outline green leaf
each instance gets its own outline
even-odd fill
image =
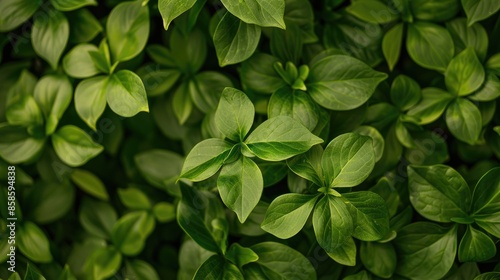
[[[403,38],[403,24],[399,23],[386,32],[383,38],[382,45],[382,50],[390,71],[392,71],[397,63],[399,59],[401,51],[401,47]]]
[[[32,1],[34,0],[6,0],[0,2],[0,10],[3,11],[0,15],[0,32],[6,32],[14,29],[26,21],[36,12],[38,8],[43,2],[40,0]]]
[[[263,179],[259,168],[253,161],[241,155],[239,159],[223,167],[217,181],[217,186],[222,200],[227,207],[236,213],[241,223],[244,223],[259,201],[263,190]]]
[[[390,243],[368,242],[361,242],[360,249],[360,259],[363,265],[371,272],[377,276],[381,277],[386,279],[391,278],[396,269],[398,260],[396,252],[393,245]]]
[[[149,183],[156,187],[164,189],[169,189],[173,188],[178,176],[181,174],[182,166],[184,159],[179,155],[170,151],[166,150],[153,149],[135,155],[134,160],[139,171]],[[168,166],[168,168],[164,167]]]
[[[249,0],[245,1],[227,0],[222,0],[222,3],[229,12],[243,21],[249,24],[254,24],[265,27],[277,27],[282,29],[286,29],[284,20],[285,4],[285,0]]]
[[[86,170],[82,169],[74,169],[71,173],[71,180],[81,189],[85,192],[99,199],[107,201],[109,198],[106,188],[100,179],[92,173]]]
[[[323,153],[323,149],[320,145],[316,145],[304,153],[287,160],[287,164],[291,171],[292,171],[299,176],[310,181],[314,183],[318,186],[323,186],[323,173],[321,169],[321,158]]]
[[[148,97],[153,97],[163,95],[173,87],[180,77],[181,73],[177,70],[168,69],[164,69],[157,64],[148,64],[138,69],[136,72],[143,82],[147,93]]]
[[[160,280],[160,279],[154,267],[150,264],[144,261],[137,259],[132,260],[126,261],[126,275],[132,279],[141,279],[156,280]]]
[[[68,13],[68,20],[70,24],[70,34],[69,41],[77,43],[84,43],[89,42],[96,37],[99,33],[103,31],[103,28],[98,20],[87,8],[82,8]]]
[[[169,222],[175,220],[176,217],[175,208],[173,204],[165,202],[161,202],[156,204],[153,208],[153,212],[157,220],[161,223]]]
[[[33,125],[42,125],[43,121],[43,116],[41,111],[33,96],[33,95],[37,82],[36,78],[28,71],[23,71],[16,83],[11,87],[7,93],[5,104],[5,117],[9,123],[9,124],[14,125],[28,126]]]
[[[408,115],[417,117],[420,121],[418,123],[422,125],[431,123],[438,119],[443,113],[447,107],[450,102],[456,97],[449,93],[438,88],[429,87],[422,89],[422,100],[418,103],[408,111]]]
[[[479,110],[473,103],[468,100],[464,98],[458,98],[453,102],[449,105],[446,111],[446,122],[449,129],[452,134],[458,139],[472,145],[478,140],[481,132],[482,124],[482,119],[481,114]]]
[[[458,18],[453,20],[446,23],[446,26],[450,33],[453,39],[455,48],[455,55],[460,53],[467,48],[472,48],[475,52],[480,61],[484,61],[486,57],[488,48],[488,35],[486,31],[483,26],[479,24],[475,24],[468,26],[465,18]]]
[[[108,76],[100,76],[88,79],[87,79],[80,82],[75,89],[75,107],[78,115],[88,126],[94,130],[96,130],[96,124],[106,107],[106,92],[109,80]]]
[[[62,63],[64,71],[70,76],[79,79],[91,77],[99,73],[101,71],[95,65],[89,52],[93,51],[98,52],[99,50],[95,45],[89,44],[79,44],[70,50],[65,56]]]
[[[316,273],[310,261],[297,251],[285,245],[274,242],[262,242],[250,247],[258,256],[259,258],[257,262],[248,264],[243,267],[243,272],[245,276],[245,279],[316,279]]]
[[[276,91],[286,85],[285,81],[275,72],[274,67],[275,63],[279,62],[279,59],[266,53],[255,53],[252,57],[244,61],[242,64],[240,75],[243,84],[248,86],[251,89],[260,92],[270,94]]]
[[[491,238],[487,235],[479,230],[475,229],[469,224],[465,233],[460,243],[458,251],[458,257],[460,262],[480,262],[488,260],[492,258],[496,255],[496,248],[495,244]]]
[[[85,270],[87,275],[91,275],[92,279],[97,279],[101,280],[106,279],[114,275],[119,269],[121,265],[122,261],[122,257],[121,253],[112,246],[104,248],[100,248],[94,251],[86,261]]]
[[[341,195],[348,200],[347,207],[351,214],[354,225],[353,237],[365,241],[373,241],[383,239],[389,232],[389,214],[384,199],[375,193],[367,191],[362,191],[358,192],[354,192]]]
[[[365,136],[369,136],[372,140],[374,152],[375,162],[379,161],[382,158],[384,150],[385,142],[384,138],[376,128],[369,126],[360,126],[354,130],[352,131],[354,132],[361,135]]]
[[[226,254],[225,257],[240,268],[244,265],[248,264],[249,263],[257,261],[259,257],[252,249],[245,247],[240,246],[238,243],[233,243]]]
[[[486,77],[481,87],[477,91],[467,97],[474,101],[485,102],[492,101],[500,97],[500,81],[498,77],[494,74],[488,71]]]
[[[149,109],[146,92],[143,84],[140,78],[134,72],[127,70],[121,70],[116,73],[112,74],[107,82],[107,88],[106,99],[111,109],[120,116],[129,117],[133,116],[142,111],[149,112]]]
[[[421,89],[418,83],[413,79],[407,76],[403,75],[398,75],[394,80],[391,86],[390,94],[392,103],[403,111],[405,111],[409,109],[419,102],[421,98]]]
[[[50,1],[55,8],[60,11],[70,11],[75,10],[88,5],[96,6],[99,4],[94,0],[52,0]]]
[[[311,96],[319,105],[332,110],[348,110],[356,108],[360,106],[368,100],[375,90],[379,83],[387,78],[387,74],[375,71],[367,65],[356,59],[348,56],[340,55],[333,55],[324,58],[313,64],[306,85]]]
[[[0,156],[8,162],[12,164],[16,164],[24,162],[28,162],[39,156],[45,145],[45,139],[36,139],[29,136],[24,127],[12,126],[4,123],[0,125],[0,132],[2,136],[0,139]]]
[[[27,280],[45,280],[46,278],[35,268],[34,268],[33,264],[32,264],[28,262],[24,279]],[[18,278],[11,277],[14,275],[13,273],[9,279],[10,280],[11,280],[10,278],[17,279],[21,279],[18,274],[17,276]]]
[[[243,141],[245,137],[251,128],[253,123],[255,112],[253,104],[247,96],[242,92],[233,88],[225,88],[222,93],[215,115],[215,123],[220,132],[228,138],[234,141],[239,142]]]
[[[109,16],[106,23],[107,37],[109,44],[113,61],[116,62],[126,61],[131,59],[138,55],[145,47],[149,34],[149,10],[147,5],[143,5],[143,0],[137,0],[135,1],[131,1],[123,2],[114,7]]]
[[[268,104],[268,117],[271,118],[279,116],[288,116],[298,121],[309,130],[312,131],[316,126],[318,122],[317,105],[307,93],[303,91],[293,89],[287,86],[284,86],[273,93]]]
[[[265,218],[261,225],[262,229],[282,239],[287,239],[295,235],[303,228],[309,217],[319,196],[317,195],[310,195],[296,194],[288,193],[280,196],[273,200],[266,212]]]
[[[292,23],[288,23],[286,30],[278,29],[276,28],[272,29],[270,40],[270,44],[271,54],[275,56],[284,62],[291,62],[297,65],[300,61],[300,58],[302,54],[303,49],[303,45],[302,34],[300,29],[298,25]]]
[[[385,24],[390,22],[398,18],[397,14],[392,11],[390,7],[383,2],[366,0],[361,0],[350,3],[352,4],[346,7],[346,11],[364,21],[376,24]]]
[[[468,217],[471,200],[470,190],[467,184],[460,174],[450,167],[444,165],[422,166],[416,166],[410,165],[408,169],[410,200],[415,209],[423,216],[428,219],[439,222],[451,222],[451,219],[456,217],[463,218]]]
[[[213,39],[220,67],[232,64],[235,64],[244,61],[250,57],[255,51],[259,42],[261,33],[261,28],[257,25],[249,24],[242,21],[227,11],[218,24],[214,34]]]
[[[35,185],[35,187],[31,193],[27,196],[26,201],[29,206],[24,208],[31,220],[39,224],[48,224],[57,220],[64,216],[73,206],[75,195],[75,191],[74,187],[66,182],[48,182],[38,181]]]
[[[189,84],[184,81],[175,91],[173,97],[173,109],[174,113],[178,120],[180,125],[184,125],[190,116],[193,111],[193,103],[190,96],[189,91]]]
[[[69,24],[65,15],[58,11],[51,11],[47,16],[35,17],[32,32],[32,42],[34,51],[41,57],[48,62],[53,70],[57,69],[58,63],[68,41],[69,35]]]
[[[78,127],[71,125],[66,125],[61,128],[52,135],[52,142],[55,152],[62,161],[72,167],[80,166],[96,156],[103,150],[102,146],[94,142],[91,137]]]
[[[176,18],[194,6],[197,0],[188,0],[179,2],[175,0],[158,0],[158,8],[160,12],[163,22],[164,29],[167,30],[171,22]]]
[[[113,243],[122,254],[129,256],[134,256],[140,253],[143,249],[147,238],[154,229],[155,225],[155,220],[152,214],[145,211],[135,211],[127,213],[123,216],[114,224],[112,232],[112,239]]]
[[[297,121],[289,117],[279,116],[267,120],[258,126],[248,137],[245,142],[249,150],[259,158],[269,161],[279,161],[287,159],[295,155],[300,154],[305,152],[315,145],[323,142],[323,140],[314,135]]]
[[[199,71],[204,64],[207,54],[207,43],[205,34],[199,29],[195,29],[190,32],[190,34],[182,34],[178,28],[174,28],[170,38],[171,53],[172,53],[171,57],[167,56],[167,59],[172,58],[175,62],[176,66],[182,70],[185,74],[192,75]]]
[[[314,11],[312,5],[309,1],[299,0],[286,0],[285,3],[286,3],[284,19],[287,26],[287,28],[289,23],[298,25],[301,31],[302,35],[302,40],[304,44],[314,43],[318,41],[318,37],[315,33],[314,28]]]
[[[118,189],[117,192],[121,202],[128,208],[132,210],[151,210],[152,206],[150,201],[146,194],[144,194],[140,189],[130,187],[125,189]]]
[[[371,138],[367,136],[362,136],[355,133],[347,133],[339,136],[332,140],[325,149],[322,159],[321,164],[326,183],[328,187],[350,187],[357,186],[367,178],[373,169],[375,162],[374,150]]]
[[[82,226],[86,232],[97,237],[109,240],[111,236],[113,228],[117,220],[117,216],[116,212],[112,206],[108,203],[84,198],[81,205],[79,213],[79,221]]]
[[[472,207],[471,211],[476,221],[476,223],[488,232],[497,237],[500,237],[500,221],[497,214],[500,208],[500,168],[493,168],[481,177],[474,190],[472,201]]]
[[[223,280],[227,279],[244,280],[243,276],[240,270],[236,266],[225,259],[221,256],[215,254],[205,261],[197,270],[193,280],[202,280],[206,279],[215,280]]]
[[[401,119],[396,120],[395,128],[395,132],[399,142],[405,147],[410,149],[415,147],[415,144],[411,135],[404,123]]]
[[[46,124],[45,135],[51,135],[55,130],[60,120],[70,103],[73,95],[73,89],[71,83],[65,75],[46,75],[39,80],[34,90],[34,97],[42,112],[45,118]]]
[[[465,12],[467,16],[468,22],[469,27],[476,22],[483,20],[489,17],[495,13],[500,9],[500,3],[496,1],[492,0],[482,0],[484,1],[476,0],[462,0],[462,5]]]
[[[34,223],[29,221],[25,221],[24,223],[17,225],[16,233],[16,244],[22,254],[31,260],[38,263],[49,263],[53,260],[49,245],[49,241],[46,236],[44,232]]]
[[[344,244],[350,238],[354,228],[353,222],[349,211],[346,204],[342,200],[341,198],[334,197],[330,195],[326,195],[322,198],[321,198],[315,207],[312,220],[317,243],[328,253],[333,252]]]
[[[424,22],[416,22],[408,25],[408,32],[406,44],[408,52],[413,61],[422,67],[443,72],[445,71],[454,54],[453,40],[449,32],[444,28],[435,24]]]
[[[408,225],[399,231],[394,243],[398,254],[398,263],[396,271],[399,275],[413,279],[440,279],[449,271],[454,262],[457,249],[457,239],[456,235],[457,227],[443,227],[433,223],[425,222],[419,222]]]
[[[449,159],[448,148],[445,140],[443,136],[445,136],[435,132],[425,131],[425,132],[416,134],[414,138],[415,147],[412,149],[405,149],[405,157],[411,164],[422,165],[430,165],[443,163]]]
[[[356,245],[353,238],[348,238],[346,243],[345,243],[341,246],[330,252],[327,252],[328,256],[329,256],[338,263],[342,265],[349,266],[355,266],[356,264],[356,256],[357,250]]]
[[[462,96],[468,95],[475,91],[482,85],[485,78],[485,71],[472,48],[468,48],[452,59],[447,68],[445,74],[445,80],[448,90],[455,95]]]
[[[193,148],[187,156],[183,165],[181,174],[178,178],[185,178],[194,181],[202,181],[214,175],[222,166],[229,155],[232,147],[233,146],[220,139],[213,138],[211,139],[207,139],[200,142],[195,146]]]
[[[234,87],[233,82],[225,75],[221,73],[212,71],[206,71],[196,75],[189,83],[189,90],[191,98],[196,107],[206,114],[214,110],[217,106],[220,99],[221,94],[226,87]]]
[[[460,10],[460,5],[458,0],[413,0],[409,2],[411,11],[414,17],[419,20],[426,21],[443,22],[452,19]]]

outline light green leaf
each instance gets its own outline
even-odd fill
[[[132,279],[141,279],[156,280],[160,280],[160,279],[154,267],[150,264],[144,261],[137,259],[132,259],[134,260],[130,260],[126,261],[126,275]]]
[[[460,174],[452,168],[444,165],[422,166],[416,166],[410,165],[408,169],[410,200],[415,209],[418,212],[427,219],[439,222],[451,222],[453,218],[464,218],[468,217],[471,200],[470,190],[467,184]]]
[[[170,222],[176,219],[175,207],[173,204],[165,202],[161,202],[156,204],[153,208],[153,212],[155,216],[156,219],[161,223]]]
[[[385,142],[384,138],[376,128],[369,126],[360,126],[354,130],[352,131],[354,132],[361,135],[371,137],[373,145],[375,160],[375,162],[379,161],[382,158],[384,150]]]
[[[23,255],[27,257],[31,260],[35,262],[42,263],[49,263],[53,260],[52,255],[50,251],[49,241],[46,236],[44,232],[34,223],[29,221],[25,221],[24,223],[18,225],[16,229],[16,244],[19,249]]]
[[[462,0],[462,5],[464,9],[468,19],[468,25],[470,26],[476,22],[485,19],[489,17],[495,13],[500,9],[500,2],[493,0]]]
[[[122,261],[122,255],[117,249],[112,246],[108,247],[100,248],[94,251],[86,261],[85,266],[85,271],[86,275],[91,275],[92,278],[98,280],[103,280],[108,278],[114,275],[119,269],[121,265]]]
[[[426,22],[419,21],[411,24],[408,27],[408,32],[406,44],[408,52],[413,61],[422,67],[443,72],[445,71],[454,54],[453,40],[449,32],[444,28],[438,25]]]
[[[121,217],[115,224],[112,231],[112,240],[114,245],[125,255],[130,256],[134,256],[140,253],[143,249],[147,238],[154,229],[155,225],[155,220],[153,215],[145,211],[133,211],[135,212],[130,212]]]
[[[445,80],[448,90],[455,95],[462,96],[468,95],[478,89],[482,85],[485,78],[485,71],[472,48],[468,48],[452,59],[445,72]]]
[[[465,233],[460,243],[458,250],[458,257],[460,262],[480,262],[488,260],[492,258],[496,255],[496,246],[492,239],[487,235],[479,230],[475,229],[469,224]]]
[[[171,22],[176,18],[185,12],[193,7],[197,0],[187,0],[183,1],[169,0],[158,0],[158,8],[162,17],[164,29],[167,30]]]
[[[356,264],[356,258],[357,248],[353,238],[348,238],[346,242],[342,245],[334,250],[329,252],[327,252],[328,256],[329,256],[338,263],[342,265],[349,266],[355,266]]]
[[[391,98],[392,103],[398,107],[403,111],[405,111],[409,109],[419,102],[421,98],[421,89],[418,83],[413,79],[407,76],[403,75],[398,75],[392,83],[390,92]]]
[[[55,152],[62,161],[72,167],[80,166],[96,156],[103,150],[102,146],[94,142],[90,136],[78,127],[71,125],[66,125],[61,128],[52,135],[52,142]]]
[[[249,24],[242,21],[228,12],[222,17],[216,29],[213,38],[219,64],[222,67],[227,65],[239,63],[249,58],[255,51],[259,42],[261,33],[261,28],[257,25]]]
[[[306,82],[307,89],[312,98],[320,105],[331,110],[348,110],[356,108],[360,106],[368,100],[375,90],[379,83],[387,78],[387,74],[375,71],[371,67],[356,59],[348,56],[340,55],[333,55],[324,58],[312,65],[309,77]]]
[[[275,198],[267,210],[265,218],[261,225],[262,229],[282,239],[287,239],[294,236],[303,228],[309,217],[319,196],[317,195],[310,195],[296,194],[288,193]]]
[[[398,119],[394,127],[395,129],[396,136],[398,140],[401,144],[407,148],[411,149],[415,147],[415,144],[411,135],[404,123],[401,119]]]
[[[239,142],[243,141],[245,137],[251,128],[253,123],[255,112],[254,107],[252,103],[245,93],[233,88],[225,88],[222,93],[215,115],[215,123],[220,132],[228,138],[234,141]]]
[[[443,227],[434,223],[424,222],[418,222],[408,225],[399,231],[394,243],[398,252],[398,263],[396,271],[399,275],[412,279],[440,279],[449,271],[453,264],[455,259],[457,248],[457,227]]]
[[[95,45],[89,44],[79,44],[70,50],[63,59],[63,63],[62,61],[64,71],[70,76],[76,78],[86,78],[91,77],[99,73],[101,71],[95,65],[89,52],[93,51],[98,52],[99,50]]]
[[[276,91],[271,97],[268,104],[268,117],[271,118],[279,116],[288,116],[298,121],[309,130],[312,131],[316,126],[318,122],[317,105],[307,93],[303,91],[293,89],[287,86],[284,86]]]
[[[16,164],[31,161],[40,155],[45,145],[45,139],[37,139],[30,137],[25,128],[16,126],[11,126],[3,122],[0,126],[0,132],[2,136],[0,139],[0,156],[8,162],[12,164]]]
[[[263,190],[263,179],[259,168],[253,161],[241,155],[239,159],[223,167],[217,181],[217,186],[219,190],[219,193],[225,205],[236,213],[241,223],[244,223],[259,201]]]
[[[233,146],[220,139],[213,138],[204,140],[195,145],[185,159],[180,178],[185,178],[194,181],[202,181],[212,176],[220,169],[229,155],[232,147]]]
[[[68,78],[64,75],[46,75],[39,80],[34,90],[34,97],[44,115],[46,124],[45,135],[51,135],[55,130],[60,120],[70,103],[73,95],[73,88]]]
[[[249,263],[257,261],[259,258],[257,254],[251,249],[246,247],[243,247],[237,243],[233,243],[226,254],[225,257],[240,268],[244,265],[248,264]]]
[[[477,91],[467,97],[474,101],[485,102],[492,101],[500,97],[500,81],[498,77],[494,74],[490,72],[488,72],[484,81],[481,87]]]
[[[500,208],[500,168],[494,168],[487,172],[479,181],[474,189],[472,201],[472,212],[477,224],[488,232],[497,237],[500,237],[500,221],[497,214]]]
[[[397,63],[399,59],[401,51],[401,47],[403,38],[403,24],[399,23],[386,32],[383,38],[382,45],[382,50],[385,58],[389,67],[389,70],[392,71]]]
[[[248,0],[244,1],[234,0],[222,0],[222,3],[229,12],[243,21],[249,24],[254,24],[265,27],[276,27],[285,29],[284,17],[285,7],[285,0]]]
[[[114,62],[126,61],[131,59],[138,55],[145,47],[149,34],[149,12],[148,5],[143,5],[143,0],[137,0],[135,1],[131,1],[123,2],[114,7],[109,16],[106,23],[107,37],[109,44],[112,58]]]
[[[446,122],[449,129],[452,134],[458,139],[472,145],[477,141],[480,135],[482,126],[482,120],[481,113],[477,107],[473,103],[468,100],[464,98],[458,98],[449,105],[446,111]]]
[[[347,133],[339,136],[332,140],[325,149],[321,162],[322,168],[326,183],[330,187],[350,187],[357,186],[367,178],[373,169],[375,162],[374,150],[371,137],[364,136],[354,133]]]
[[[43,2],[40,0],[6,0],[0,2],[0,11],[3,11],[0,14],[0,32],[6,32],[14,29],[26,21],[35,13],[38,8]]]
[[[249,150],[259,158],[270,161],[278,161],[287,159],[295,155],[300,154],[305,152],[315,145],[323,142],[323,140],[314,135],[301,124],[290,117],[278,116],[267,120],[258,126],[248,137],[245,142]]]
[[[50,1],[55,8],[60,11],[70,11],[75,10],[88,5],[96,6],[99,4],[94,0],[52,0]]]
[[[140,189],[130,187],[125,189],[118,189],[117,192],[121,202],[128,208],[132,210],[148,210],[152,208],[151,202],[150,201],[146,194],[144,194]]]
[[[7,93],[5,105],[5,117],[9,123],[9,124],[14,125],[28,126],[35,125],[42,125],[43,121],[43,116],[41,111],[33,96],[33,95],[37,82],[36,78],[28,71],[23,71],[17,82],[11,87]]]
[[[47,61],[54,70],[57,69],[58,63],[68,41],[69,35],[69,24],[65,15],[58,11],[50,11],[50,14],[45,14],[45,16],[35,17],[32,32],[32,42],[34,51],[41,57]]]
[[[97,121],[104,111],[106,106],[106,91],[109,79],[107,76],[100,76],[88,79],[87,79],[80,82],[77,86],[75,92],[75,105],[76,111],[81,119],[91,128],[95,131]]]
[[[346,193],[341,196],[348,200],[347,207],[351,214],[354,225],[353,237],[365,241],[373,241],[383,239],[389,232],[389,214],[384,199],[375,193],[367,191],[362,191],[358,192]]]
[[[328,253],[333,252],[345,243],[350,238],[354,228],[351,216],[346,204],[342,200],[341,198],[334,197],[330,195],[327,195],[321,198],[315,207],[312,220],[316,239],[321,247]]]
[[[173,105],[172,103],[174,113],[177,118],[180,125],[184,125],[190,116],[193,111],[193,103],[190,96],[189,91],[189,83],[183,82],[175,91],[173,97]]]
[[[408,111],[408,115],[417,117],[420,121],[418,123],[422,125],[431,123],[438,119],[443,113],[447,107],[450,102],[455,98],[455,96],[445,91],[438,88],[433,88],[431,87],[422,89],[422,100],[418,103]]]
[[[227,279],[242,280],[244,279],[242,274],[238,267],[231,263],[223,257],[218,255],[214,255],[208,259],[199,267],[194,276],[192,280],[203,280],[207,279],[214,280],[223,280]]]
[[[360,0],[351,3],[347,8],[346,6],[346,11],[364,21],[376,24],[385,24],[390,22],[398,18],[397,14],[388,6],[383,2],[367,0]]]
[[[142,111],[149,112],[149,109],[146,92],[143,84],[140,78],[134,72],[127,70],[121,70],[116,73],[112,74],[107,82],[107,88],[106,99],[111,109],[120,116],[129,117],[133,116]]]

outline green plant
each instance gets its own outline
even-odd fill
[[[482,0],[149,0],[6,0],[0,1],[0,198],[0,279],[487,279],[500,278],[498,245],[500,204],[500,115],[498,111],[500,92],[499,2]]]

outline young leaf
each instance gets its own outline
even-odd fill
[[[222,17],[216,29],[213,38],[218,60],[221,67],[232,64],[235,64],[246,60],[254,53],[260,40],[261,28],[257,25],[249,24],[242,21],[228,12]]]
[[[54,70],[56,69],[60,58],[67,44],[69,36],[69,24],[65,15],[58,11],[50,11],[50,13],[44,16],[36,17],[33,25],[32,34],[32,40],[33,48],[38,55],[47,61]]]
[[[249,24],[255,24],[264,27],[276,27],[285,29],[284,17],[285,7],[285,0],[252,0],[244,1],[226,0],[222,0],[222,3],[229,12],[243,21]]]
[[[445,80],[448,90],[455,95],[462,96],[468,95],[478,89],[482,85],[485,78],[485,74],[484,69],[472,48],[467,48],[450,61],[445,73]]]
[[[160,12],[163,22],[164,29],[167,30],[171,22],[176,18],[194,6],[197,0],[186,0],[181,2],[174,0],[158,0],[158,8]]]
[[[31,17],[42,3],[41,0],[32,1],[34,0],[6,0],[0,2],[0,11],[5,11],[0,14],[0,32],[6,32],[14,29],[23,23]],[[8,10],[10,12],[4,12]]]
[[[270,161],[278,161],[287,159],[295,155],[300,154],[305,152],[315,145],[323,142],[323,140],[313,134],[303,126],[292,118],[283,116],[279,116],[267,120],[257,127],[248,137],[245,142],[249,150],[259,158]]]
[[[408,168],[408,174],[409,180],[408,184],[410,192],[410,200],[415,209],[423,216],[430,220],[441,222],[451,222],[451,219],[456,217],[463,218],[468,217],[471,200],[470,190],[467,184],[460,174],[450,167],[444,165],[424,166],[416,166],[410,165]]]
[[[494,257],[496,253],[496,248],[495,244],[491,238],[487,235],[479,230],[475,229],[469,224],[465,233],[460,243],[458,250],[458,257],[460,262],[480,262],[488,260]]]
[[[245,247],[240,246],[238,243],[233,243],[229,249],[226,254],[226,258],[236,265],[240,268],[244,265],[248,264],[249,263],[257,261],[259,257],[252,249]]]
[[[388,31],[386,33],[383,38],[382,45],[382,50],[390,71],[393,70],[398,61],[400,56],[403,37],[403,24],[399,23],[393,27]]]
[[[102,146],[94,142],[91,137],[78,127],[71,125],[66,125],[61,128],[52,135],[52,142],[55,152],[62,161],[72,167],[80,166],[96,156],[103,150]]]
[[[76,111],[81,119],[92,129],[96,131],[96,123],[97,121],[104,111],[106,106],[106,91],[109,79],[107,76],[99,76],[93,78],[87,79],[80,82],[77,86],[75,92],[75,105]]]
[[[282,195],[274,199],[267,210],[265,218],[261,225],[262,229],[282,239],[287,239],[297,234],[304,226],[310,215],[319,196],[316,195],[290,194],[292,193]]]
[[[421,97],[421,89],[418,83],[413,79],[407,76],[403,75],[398,75],[394,80],[391,86],[390,94],[392,103],[403,111],[408,110],[420,101]]]
[[[137,0],[135,1],[131,1],[123,2],[114,7],[109,16],[106,23],[107,37],[109,44],[113,61],[116,62],[126,61],[131,59],[138,55],[145,47],[149,34],[149,12],[148,5],[143,5],[143,0]]]
[[[127,70],[121,70],[116,73],[112,74],[107,82],[107,88],[106,99],[111,109],[120,116],[129,117],[133,116],[142,111],[149,112],[149,109],[146,92],[143,84],[140,78],[134,72]]]
[[[353,219],[354,225],[353,237],[365,241],[373,241],[382,239],[389,233],[389,214],[384,200],[379,195],[372,192],[364,191],[356,192],[343,194],[342,197],[346,198],[349,203],[346,203]]]
[[[95,45],[89,44],[79,44],[70,50],[63,59],[63,63],[62,61],[64,71],[70,76],[76,78],[86,78],[91,77],[99,73],[101,71],[95,65],[89,52],[93,51],[98,53],[99,49]]]
[[[325,180],[329,187],[350,187],[357,186],[367,178],[373,169],[375,162],[374,150],[371,138],[367,136],[362,136],[355,133],[347,133],[339,136],[332,140],[325,149],[322,159],[321,164]]]
[[[353,222],[349,211],[346,205],[341,199],[330,195],[327,195],[321,198],[315,207],[313,215],[313,225],[316,238],[319,244],[327,253],[332,252],[341,246],[350,238],[353,231]]]
[[[444,28],[438,25],[426,22],[419,21],[411,24],[408,27],[408,32],[406,44],[408,52],[413,61],[414,61],[419,65],[426,68],[443,72],[445,71],[454,54],[454,50],[453,41],[448,31]]]
[[[175,207],[173,204],[165,202],[161,202],[156,204],[153,208],[153,213],[158,221],[158,222],[163,223],[170,222],[176,219]]]
[[[477,107],[473,103],[468,100],[464,98],[458,98],[451,103],[448,107],[446,111],[446,123],[450,131],[454,136],[460,140],[472,145],[478,140],[481,132],[482,124],[482,120],[481,113]]]
[[[214,175],[222,166],[229,155],[232,147],[233,146],[220,139],[213,138],[201,141],[195,146],[193,148],[187,156],[183,165],[181,174],[178,178],[185,178],[194,181],[202,181]]]
[[[447,92],[437,88],[424,88],[422,91],[422,100],[418,103],[408,111],[408,115],[414,116],[420,119],[419,124],[428,124],[433,122],[441,116],[449,104],[455,97],[451,94]]]
[[[276,91],[270,98],[268,106],[268,117],[271,118],[279,116],[288,116],[298,121],[309,130],[312,131],[316,126],[318,122],[318,110],[317,105],[307,93],[303,91],[293,89],[288,86],[284,86]]]
[[[394,243],[398,254],[398,263],[396,271],[399,275],[413,279],[440,279],[449,271],[453,264],[456,256],[457,246],[456,226],[450,227],[443,227],[433,223],[425,222],[419,222],[408,225],[399,231]]]
[[[495,13],[500,9],[500,3],[496,1],[492,0],[481,1],[479,0],[462,0],[462,5],[464,9],[468,19],[468,25],[470,26],[476,22],[485,19],[489,17]]]
[[[27,257],[31,260],[35,262],[42,263],[49,263],[53,260],[49,245],[49,241],[46,236],[44,232],[34,223],[29,221],[25,221],[22,225],[21,223],[16,230],[16,244],[19,249],[23,255]]]
[[[57,127],[59,121],[69,105],[71,101],[73,93],[73,89],[71,83],[65,75],[47,75],[39,80],[34,90],[34,97],[40,107],[41,110],[45,117],[46,123],[45,135],[51,135]]]
[[[189,91],[189,83],[183,82],[175,91],[173,97],[173,109],[174,113],[178,120],[180,125],[184,125],[190,116],[193,111],[193,103],[190,96]]]
[[[253,123],[255,112],[253,104],[247,96],[242,92],[233,88],[225,88],[222,93],[215,115],[215,124],[223,135],[232,140],[238,142],[242,142],[251,128]]]
[[[263,190],[263,180],[261,172],[257,165],[251,160],[241,155],[239,159],[222,167],[220,174],[217,180],[217,185],[221,198],[226,206],[237,214],[238,218],[241,223],[244,223],[259,201]]]
[[[307,88],[312,97],[319,105],[332,110],[348,110],[356,108],[360,106],[368,100],[375,90],[379,83],[387,78],[387,74],[375,71],[367,65],[356,59],[348,56],[340,55],[333,55],[324,58],[312,65],[309,77],[306,83]]]

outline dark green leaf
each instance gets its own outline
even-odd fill
[[[440,22],[448,20],[454,17],[458,13],[460,9],[460,5],[458,0],[412,0],[407,2],[409,2],[412,14],[416,19],[424,21],[429,21]]]
[[[29,221],[27,221],[22,224],[19,224],[16,229],[16,244],[19,249],[23,255],[27,257],[31,260],[35,262],[42,263],[49,263],[53,260],[49,245],[49,241],[44,233],[37,225]]]
[[[97,201],[89,199],[84,199],[82,202],[79,215],[79,221],[87,233],[105,239],[110,239],[113,227],[117,220],[117,215],[114,209],[109,203]]]
[[[398,75],[394,80],[391,86],[391,91],[390,91],[392,103],[397,106],[403,111],[405,111],[409,109],[419,102],[421,98],[421,89],[419,85],[416,81],[409,77],[404,75]]]
[[[458,257],[460,262],[481,262],[490,259],[495,256],[496,252],[496,248],[495,244],[488,235],[474,228],[468,224],[467,229],[460,243],[458,251]]]
[[[114,224],[111,237],[114,244],[121,253],[128,256],[134,256],[140,253],[144,247],[146,239],[153,230],[155,226],[155,220],[152,214],[145,211],[136,211],[127,213],[123,216]]]
[[[0,2],[0,11],[5,11],[0,14],[0,32],[6,32],[12,30],[20,25],[31,17],[42,3],[42,1],[40,0],[35,1],[31,0],[8,0]]]
[[[351,5],[346,8],[346,12],[347,11],[362,20],[372,23],[379,24],[385,24],[397,19],[397,14],[388,6],[384,2],[365,0],[360,0],[351,3]]]
[[[379,277],[386,278],[391,278],[397,266],[397,255],[393,245],[390,243],[366,242],[361,242],[360,251],[360,257],[361,261],[366,268],[371,272]]]
[[[486,31],[482,25],[478,24],[474,24],[470,26],[467,26],[467,22],[465,18],[458,18],[453,20],[446,23],[447,29],[449,30],[454,42],[455,50],[455,54],[461,53],[464,49],[469,48],[473,48],[480,61],[484,61],[485,60],[488,48],[488,35]]]
[[[492,0],[482,0],[484,1],[476,0],[462,0],[462,5],[464,9],[468,19],[468,25],[470,26],[476,22],[485,19],[489,17],[495,13],[500,9],[500,3],[496,1]]]
[[[451,103],[446,111],[446,122],[448,127],[450,131],[454,136],[460,140],[472,145],[478,140],[481,132],[482,124],[482,120],[481,113],[477,107],[473,103],[468,100],[464,98],[458,98]]]

